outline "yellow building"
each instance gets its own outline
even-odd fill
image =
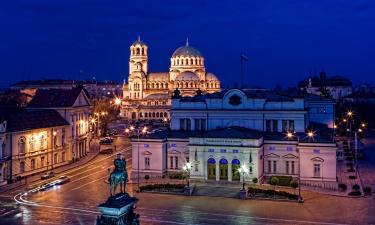
[[[220,80],[212,73],[207,72],[204,64],[205,60],[201,52],[186,42],[186,45],[182,46],[175,50],[170,59],[170,68],[168,72],[154,73],[148,71],[148,46],[138,38],[130,47],[129,72],[128,83],[123,85],[123,98],[121,110],[122,116],[129,119],[158,119],[169,118],[169,111],[171,104],[171,100],[172,92],[176,89],[180,90],[182,96],[194,96],[197,90],[207,93],[211,93],[220,91]]]

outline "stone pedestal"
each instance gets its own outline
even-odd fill
[[[245,190],[241,189],[239,195],[240,199],[246,199],[247,197],[247,190]]]
[[[98,205],[99,212],[100,210],[101,215],[97,217],[96,225],[139,225],[139,215],[134,213],[133,209],[135,203],[139,200],[135,197],[131,197],[126,193],[120,193],[108,198],[107,202]]]

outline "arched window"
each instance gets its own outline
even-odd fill
[[[232,164],[236,165],[240,165],[240,161],[237,159],[233,159],[232,162]]]
[[[164,117],[167,117],[167,113],[165,111],[164,113]]]
[[[208,164],[216,164],[216,162],[214,158],[209,158],[207,161]]]
[[[153,112],[152,115],[153,118],[155,118],[155,112]]]
[[[188,82],[185,83],[185,88],[188,88]]]
[[[136,48],[136,54],[139,55],[140,55],[140,48]]]
[[[165,88],[168,88],[168,83],[166,83],[165,86]]]
[[[193,83],[190,83],[190,88],[193,88]]]
[[[185,59],[185,65],[188,65],[188,59]]]
[[[178,82],[177,84],[177,88],[181,87],[180,86]]]
[[[46,137],[43,135],[41,135],[40,140],[40,149],[45,149],[45,147]]]
[[[156,115],[156,117],[159,117],[159,112],[157,112]]]
[[[227,160],[223,158],[224,159],[222,159],[218,162],[221,164],[228,164],[228,161]]]
[[[190,65],[193,65],[193,59],[190,60]]]
[[[26,150],[26,141],[25,137],[22,136],[19,140],[18,143],[18,148],[19,154],[25,154]]]
[[[154,83],[152,83],[151,88],[154,89],[155,88]]]
[[[159,89],[159,83],[157,83],[156,86],[157,89]]]
[[[196,57],[195,62],[196,66],[198,63],[198,59]]]
[[[144,48],[142,48],[142,55],[144,55]]]

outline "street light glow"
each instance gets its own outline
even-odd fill
[[[121,99],[117,98],[116,98],[114,102],[116,105],[120,105],[121,103]]]
[[[57,132],[55,131],[53,131],[53,136],[56,136],[57,134]]]
[[[135,129],[134,126],[130,126],[130,130],[134,130]]]
[[[358,132],[362,133],[360,132],[364,131],[360,128],[358,130]]]
[[[348,120],[344,119],[343,118],[343,122],[346,122]]]
[[[293,136],[294,135],[290,132],[288,132],[287,135],[288,138],[292,138]]]
[[[312,138],[314,135],[315,134],[311,131],[310,131],[307,133],[308,137]]]
[[[92,122],[93,124],[97,122],[96,121],[93,117],[91,120],[91,124]]]
[[[126,133],[129,133],[130,131],[127,127],[125,130]]]
[[[361,127],[365,127],[366,125],[367,124],[363,123],[362,122]]]

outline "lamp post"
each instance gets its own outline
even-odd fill
[[[140,190],[140,172],[139,163],[140,165],[139,148],[140,136],[141,134],[145,134],[147,130],[147,127],[140,128],[138,127],[130,126],[130,128],[126,128],[125,131],[126,133],[135,132],[137,136],[137,170],[137,192],[141,191]]]
[[[189,189],[190,185],[190,181],[189,183],[190,178],[190,174],[192,166],[191,163],[187,162],[183,167],[183,169],[187,174],[186,181],[187,179],[187,186]]]
[[[53,144],[52,149],[52,153],[51,151],[52,158],[51,156],[52,160],[50,161],[52,161],[51,166],[51,170],[53,170],[54,158],[54,150],[56,143],[56,139],[55,141],[57,133],[56,131],[53,131],[53,139],[52,143],[53,141],[52,146]]]
[[[249,170],[245,165],[244,163],[239,169],[238,167],[238,170],[241,174],[242,172],[242,189],[240,190],[244,191],[245,189],[245,174],[249,172]]]

